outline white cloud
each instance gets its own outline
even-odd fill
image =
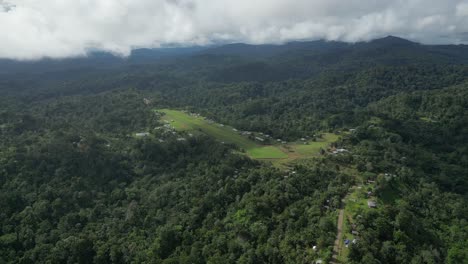
[[[293,40],[320,39],[352,41],[366,40],[387,35],[396,35],[427,43],[468,43],[468,39],[464,39],[468,30],[468,0],[296,0],[40,0],[0,0],[0,58],[35,59],[46,57],[56,58],[85,55],[89,50],[100,49],[127,56],[134,47],[158,47],[162,45],[175,44],[189,45],[219,42],[280,43]]]

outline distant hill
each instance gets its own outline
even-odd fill
[[[380,66],[395,66],[424,64],[428,65],[441,64],[468,64],[468,45],[424,45],[397,37],[389,36],[387,37],[366,42],[349,43],[320,41],[304,42],[294,42],[281,45],[260,45],[232,44],[208,49],[199,52],[204,55],[236,57],[245,61],[232,65],[224,63],[219,65],[218,70],[212,74],[213,80],[228,82],[245,80],[246,81],[278,80],[294,78],[307,78],[325,71],[347,72]]]
[[[188,67],[201,63],[223,68],[226,64],[226,58],[237,58],[235,67],[239,68],[238,62],[246,62],[250,70],[252,61],[263,61],[270,65],[281,65],[289,67],[293,66],[298,72],[303,72],[305,67],[307,75],[311,73],[311,67],[335,67],[339,64],[339,68],[352,68],[357,59],[361,64],[385,64],[390,65],[412,63],[458,63],[463,64],[468,63],[468,45],[424,45],[393,36],[387,37],[366,42],[348,43],[343,42],[319,40],[315,41],[292,42],[280,45],[254,45],[239,43],[216,46],[202,47],[169,48],[153,49],[135,49],[128,58],[122,58],[106,52],[94,52],[86,57],[73,58],[57,60],[53,59],[45,59],[37,61],[17,61],[4,59],[0,60],[0,74],[19,73],[39,73],[72,70],[101,69],[120,67],[125,67],[130,65],[167,63],[177,59],[177,63],[181,59],[185,61]],[[282,70],[282,67],[273,66],[273,71]]]
[[[39,73],[59,71],[70,70],[97,69],[102,69],[120,67],[128,65],[155,63],[171,58],[190,55],[205,49],[204,47],[188,47],[186,48],[171,48],[149,49],[137,49],[133,50],[130,56],[126,58],[117,56],[113,54],[105,52],[93,52],[86,57],[82,57],[62,59],[44,59],[36,61],[18,61],[6,59],[0,59],[0,74],[19,73]]]

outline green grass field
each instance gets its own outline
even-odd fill
[[[236,132],[233,127],[212,123],[201,117],[194,116],[178,110],[164,109],[159,109],[158,111],[166,114],[161,118],[170,123],[177,131],[184,131],[201,132],[213,137],[222,142],[235,144],[246,152],[248,156],[254,159],[269,160],[281,160],[283,163],[298,159],[314,156],[319,152],[320,148],[325,148],[330,143],[337,140],[338,136],[330,133],[324,134],[323,138],[315,142],[310,141],[307,146],[302,143],[292,143],[285,145],[276,144],[270,145],[262,145]]]
[[[334,134],[329,133],[325,133],[327,134],[324,134],[322,139],[320,139],[317,141],[309,141],[307,145],[301,144],[299,144],[293,145],[295,151],[304,156],[315,155],[319,152],[321,148],[326,148],[326,146],[330,143],[338,140],[338,136]]]
[[[253,148],[247,150],[248,155],[255,158],[260,159],[283,159],[288,158],[288,155],[275,146],[261,146]]]
[[[215,138],[220,141],[234,144],[245,150],[248,156],[255,159],[279,159],[286,158],[289,156],[277,147],[260,145],[235,131],[229,126],[220,126],[219,124],[209,123],[208,121],[201,117],[192,116],[184,112],[175,110],[163,109],[158,111],[165,113],[163,119],[169,122],[176,130],[183,131],[200,131]]]

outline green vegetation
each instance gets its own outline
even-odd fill
[[[307,144],[301,143],[293,145],[293,149],[298,153],[301,155],[306,156],[317,155],[317,153],[319,153],[321,149],[326,149],[329,144],[337,141],[339,138],[336,134],[330,133],[324,133],[322,136],[315,141],[311,141],[309,140],[305,142]]]
[[[308,141],[303,143],[283,144],[272,143],[275,145],[266,146],[255,142],[254,139],[244,136],[236,129],[230,126],[216,123],[198,115],[189,114],[183,111],[167,109],[159,109],[158,112],[164,113],[162,119],[179,131],[202,132],[213,137],[221,142],[230,143],[234,144],[245,151],[249,157],[256,159],[262,159],[266,160],[277,159],[287,159],[290,161],[297,159],[301,159],[317,155],[321,149],[325,149],[330,143],[334,142],[339,138],[335,135],[330,133],[326,133],[317,141]],[[262,134],[260,137],[266,139]]]
[[[276,147],[274,146],[267,146],[261,147],[262,146],[250,149],[246,149],[249,156],[255,159],[283,159],[288,157],[288,155],[284,153]]]
[[[179,131],[200,131],[209,135],[222,142],[235,144],[242,149],[245,150],[249,157],[256,159],[278,159],[287,158],[288,156],[275,146],[265,146],[256,143],[246,136],[242,136],[239,132],[233,130],[233,127],[223,125],[210,122],[199,116],[192,116],[182,111],[166,109],[162,109],[157,110],[166,114],[161,118],[166,121]]]
[[[178,130],[181,131],[203,132],[209,135],[222,142],[230,143],[238,145],[239,147],[247,150],[250,149],[260,147],[256,143],[246,137],[242,136],[238,133],[234,132],[232,127],[221,125],[223,124],[217,124],[213,122],[209,122],[202,117],[196,116],[192,116],[182,111],[165,109],[157,110],[163,113],[162,119],[169,123],[173,127]]]
[[[48,71],[0,76],[0,263],[313,263],[321,258],[325,264],[332,260],[338,212],[343,207],[345,211],[343,239],[357,238],[357,243],[341,249],[338,260],[349,264],[441,263],[452,264],[467,263],[468,257],[468,82],[467,49],[463,46],[429,47],[385,38],[379,41],[350,45],[339,43],[301,43],[299,48],[280,46],[281,52],[269,52],[259,59],[256,52],[245,53],[242,47],[228,54],[206,52],[202,54],[133,65],[108,67],[104,70],[85,69],[58,72]],[[276,140],[263,144],[236,132],[232,129],[270,135]],[[367,208],[368,190],[377,203],[377,208]],[[205,118],[170,109],[186,109],[188,113],[198,113]],[[155,113],[154,109],[164,109],[165,115]],[[146,131],[149,136],[135,136]]]
[[[3,209],[1,216],[0,259],[3,263],[15,260],[34,262],[112,263],[125,261],[167,263],[175,262],[192,263],[204,263],[235,262],[241,258],[250,263],[295,263],[304,260],[311,262],[318,258],[327,259],[331,255],[327,246],[334,241],[334,212],[320,212],[323,200],[329,197],[339,198],[345,191],[346,177],[327,164],[299,167],[295,178],[284,178],[284,172],[269,166],[264,166],[232,151],[229,145],[219,143],[201,133],[181,142],[176,139],[186,134],[167,133],[152,129],[166,123],[155,116],[152,107],[142,104],[145,95],[134,91],[127,91],[82,97],[77,101],[61,98],[41,103],[32,109],[29,116],[8,110],[2,114],[2,122],[6,124],[1,143],[9,148],[2,148],[0,163],[3,169],[0,173],[2,184],[0,204]],[[122,110],[134,119],[125,130],[118,126],[111,126]],[[152,136],[137,138],[129,135],[129,131],[152,131]],[[48,111],[47,122],[42,122],[43,112],[52,109],[54,105],[61,105],[63,111]],[[311,249],[312,245],[320,245],[320,252]],[[58,125],[62,127],[61,131],[49,132]],[[76,106],[85,107],[89,112],[82,112]],[[283,224],[286,218],[291,225],[286,228]],[[325,186],[327,191],[315,192]],[[89,125],[72,126],[81,122]],[[111,108],[118,101],[121,106]],[[295,250],[300,245],[304,250]]]

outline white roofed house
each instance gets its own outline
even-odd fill
[[[150,135],[150,133],[146,132],[142,132],[140,133],[136,133],[135,136],[138,137],[145,137]]]
[[[144,98],[143,101],[145,105],[147,105],[151,104],[151,100],[146,98]]]

